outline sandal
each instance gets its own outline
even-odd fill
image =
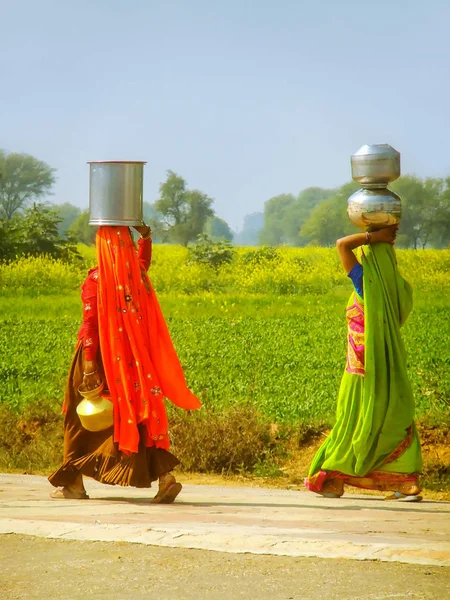
[[[423,497],[417,494],[404,494],[400,492],[396,491],[392,495],[385,497],[386,502],[387,501],[410,502],[418,502],[422,501]]]
[[[78,500],[90,499],[85,490],[81,491],[76,491],[71,489],[67,487],[63,487],[57,489],[49,494],[50,498],[55,499],[80,499]]]
[[[182,489],[182,485],[178,483],[173,475],[167,475],[164,479],[159,482],[159,488],[158,492],[154,498],[150,500],[151,503],[162,504],[168,504],[173,503],[176,497],[178,496]]]
[[[419,502],[423,499],[420,493],[420,488],[415,484],[406,483],[401,485],[400,485],[398,489],[393,491],[393,493],[389,496],[385,497],[385,500],[393,501],[406,502]]]
[[[344,484],[342,480],[332,479],[328,479],[323,485],[322,490],[320,493],[323,497],[328,498],[340,498],[344,493]]]

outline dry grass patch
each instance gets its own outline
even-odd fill
[[[323,424],[312,425],[286,426],[272,423],[251,405],[239,405],[220,411],[205,408],[198,412],[170,411],[172,450],[180,458],[183,472],[225,477],[231,483],[301,488],[314,455],[328,432]],[[19,415],[0,405],[0,471],[11,471],[29,473],[50,473],[61,464],[63,448],[63,418],[52,407],[42,405],[28,405]],[[423,449],[424,467],[422,480],[424,489],[432,492],[431,496],[440,499],[450,499],[450,423],[436,423],[423,421],[418,424]]]

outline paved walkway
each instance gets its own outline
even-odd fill
[[[253,488],[186,485],[176,504],[163,506],[148,504],[149,490],[104,486],[88,479],[87,486],[91,501],[51,500],[48,495],[52,488],[43,476],[0,475],[0,534],[15,533],[58,539],[127,542],[156,546],[203,549],[234,553],[247,553],[304,557],[343,558],[362,560],[397,561],[405,563],[441,566],[450,566],[450,503],[429,501],[413,504],[385,502],[380,496],[350,495],[338,500],[325,499],[306,492]]]

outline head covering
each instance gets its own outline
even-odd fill
[[[114,440],[119,444],[119,449],[127,453],[137,452],[139,441],[138,424],[144,424],[147,436],[146,445],[168,449],[169,445],[167,418],[164,403],[165,396],[179,407],[192,410],[201,407],[200,402],[188,388],[183,372],[157,299],[146,273],[142,271],[129,229],[125,227],[100,227],[96,239],[97,254],[99,270],[98,283],[98,307],[100,348],[107,383],[114,406]]]

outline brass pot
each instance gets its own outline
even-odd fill
[[[100,395],[104,388],[103,382],[93,390],[85,390],[82,384],[78,389],[79,393],[84,398],[78,405],[76,409],[77,414],[84,429],[93,432],[105,430],[113,426],[113,403],[107,398]]]

